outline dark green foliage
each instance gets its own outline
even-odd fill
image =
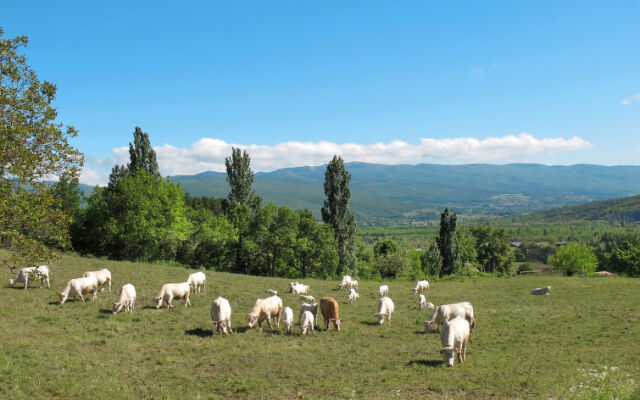
[[[261,199],[252,189],[252,185],[254,181],[254,174],[250,167],[250,158],[246,151],[242,151],[238,148],[232,148],[232,156],[225,158],[225,162],[227,174],[226,178],[231,190],[228,195],[229,202],[231,207],[244,206],[248,206],[253,210],[257,210],[261,203]]]
[[[380,256],[384,256],[393,253],[397,252],[399,247],[397,241],[391,239],[379,241],[374,245],[373,250],[374,254],[376,257]]]
[[[185,194],[185,203],[187,206],[196,210],[207,209],[211,211],[216,215],[220,215],[224,213],[229,207],[229,203],[227,199],[203,196],[199,197],[193,197],[188,194]]]
[[[409,260],[403,252],[396,252],[398,251],[379,256],[375,258],[374,265],[382,278],[391,279],[405,275],[409,273]]]
[[[458,244],[458,238],[456,233],[457,213],[450,214],[447,207],[441,215],[440,228],[439,235],[436,240],[442,259],[442,267],[440,271],[440,276],[453,274],[460,268],[460,262]]]
[[[126,166],[130,173],[135,173],[140,170],[143,170],[152,175],[159,175],[158,165],[155,152],[151,146],[148,134],[142,131],[141,128],[136,126],[134,132],[134,142],[129,144],[130,163]]]
[[[471,234],[467,228],[461,225],[457,225],[456,229],[457,245],[460,265],[469,268],[473,268],[477,263],[476,238]]]
[[[337,248],[339,260],[337,274],[339,275],[345,272],[356,273],[357,260],[355,253],[355,246],[356,224],[354,215],[349,208],[349,204],[351,193],[349,186],[351,175],[345,170],[343,160],[338,156],[334,156],[332,160],[327,166],[325,173],[324,191],[326,196],[321,212],[323,221],[331,226],[337,243]]]
[[[107,188],[110,191],[115,191],[117,186],[120,179],[128,176],[129,172],[126,166],[122,165],[116,165],[112,169],[111,174],[110,172]]]
[[[431,241],[428,246],[423,253],[421,257],[421,263],[422,269],[425,274],[430,277],[436,277],[440,276],[440,272],[442,267],[442,258],[439,251],[438,247],[435,241]]]
[[[512,269],[513,255],[510,248],[510,242],[509,237],[504,229],[496,228],[491,228],[490,226],[480,225],[471,228],[471,232],[476,240],[476,245],[477,261],[480,265],[483,272],[497,272],[503,274],[510,274]]]
[[[179,249],[178,253],[177,260],[184,264],[195,266],[203,266],[206,268],[221,271],[230,271],[234,269],[232,263],[233,257],[232,249],[238,238],[238,233],[236,228],[232,225],[224,214],[217,215],[208,208],[202,208],[194,209],[188,207],[186,215],[192,227],[188,239],[183,242]]]
[[[603,266],[606,270],[620,273],[629,276],[637,277],[640,276],[640,242],[633,243],[625,239],[621,244],[613,249],[611,253],[607,254]]]

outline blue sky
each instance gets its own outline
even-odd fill
[[[127,160],[126,148],[136,125],[149,133],[165,175],[220,170],[233,144],[248,148],[255,170],[325,163],[337,152],[348,161],[395,163],[539,162],[549,164],[640,164],[640,2],[531,1],[473,2],[305,2],[128,2],[22,2],[3,3],[0,25],[7,36],[28,35],[27,59],[40,77],[58,84],[57,105],[61,122],[74,125],[81,133],[74,143],[88,156],[82,181],[93,184],[103,182],[113,163]]]

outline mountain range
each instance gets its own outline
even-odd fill
[[[344,164],[351,175],[351,207],[360,223],[382,224],[393,223],[427,224],[439,220],[439,213],[446,207],[456,212],[463,218],[478,218],[515,215],[569,205],[628,196],[640,193],[640,166],[605,166],[584,164],[568,166],[551,166],[536,164],[511,164],[503,165],[481,164],[447,165],[429,164],[407,165],[386,165],[356,162]],[[272,203],[298,209],[309,209],[318,217],[325,198],[323,188],[326,165],[314,167],[296,167],[256,173],[253,188],[263,199],[263,203]],[[205,196],[226,197],[229,191],[225,173],[206,172],[195,175],[170,176],[171,181],[180,184],[186,192],[193,196]]]

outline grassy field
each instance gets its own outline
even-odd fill
[[[359,304],[346,304],[346,292],[337,292],[337,282],[308,280],[314,297],[331,296],[340,301],[343,331],[332,330],[305,337],[283,334],[278,330],[245,330],[245,316],[257,297],[267,297],[266,289],[276,289],[297,315],[300,300],[286,293],[287,280],[208,272],[208,286],[205,294],[192,295],[193,308],[184,308],[179,302],[174,310],[152,308],[152,300],[163,283],[184,281],[190,271],[176,267],[65,256],[51,265],[52,289],[23,289],[7,288],[8,270],[2,271],[0,318],[0,398],[22,399],[43,398],[81,398],[104,399],[135,398],[161,399],[256,398],[367,398],[519,398],[542,399],[580,398],[581,385],[605,386],[614,382],[615,390],[631,399],[640,397],[637,378],[640,367],[640,280],[621,278],[567,278],[556,276],[472,279],[434,283],[427,299],[436,304],[468,300],[474,304],[478,327],[468,348],[467,363],[447,369],[438,353],[440,342],[438,333],[423,333],[423,322],[433,311],[420,311],[410,282],[390,282],[390,295],[397,306],[391,327],[375,324],[378,282],[361,282]],[[81,276],[83,271],[107,267],[113,272],[113,291],[100,294],[95,302],[70,301],[62,306],[57,304],[57,294],[70,278]],[[212,336],[209,312],[211,301],[221,294],[231,302],[236,333],[229,337]],[[129,281],[137,287],[138,297],[135,313],[110,314],[111,307],[122,285]],[[547,298],[529,295],[531,288],[552,284],[552,293]],[[592,371],[602,372],[604,367],[617,367],[613,378],[593,378]],[[588,391],[581,398],[592,398]]]

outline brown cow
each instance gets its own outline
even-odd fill
[[[332,322],[336,330],[340,331],[340,325],[343,320],[339,318],[339,306],[335,299],[328,297],[324,298],[320,299],[320,304],[321,312],[323,316],[325,324],[325,330],[328,330],[330,321]]]

